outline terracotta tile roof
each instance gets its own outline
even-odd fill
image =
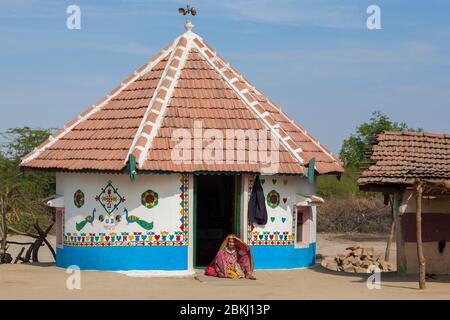
[[[373,145],[371,158],[375,163],[362,173],[358,181],[359,185],[378,184],[410,184],[414,182],[414,179],[424,179],[431,180],[450,179],[450,134],[444,134],[423,133],[411,132],[386,132],[377,136],[377,142]]]
[[[227,155],[237,157],[237,150],[249,150],[251,146],[248,140],[242,146],[236,143],[225,151],[223,162],[208,163],[204,161],[177,162],[172,160],[172,152],[179,142],[173,138],[180,129],[195,137],[196,124],[201,123],[203,132],[208,129],[217,129],[225,136],[229,129],[239,129],[244,131],[250,129],[267,131],[271,137],[279,142],[278,173],[293,174],[306,174],[306,167],[312,158],[316,158],[316,171],[320,174],[343,172],[342,163],[308,133],[285,114],[236,71],[197,35],[188,30],[123,82],[105,97],[57,132],[47,141],[22,159],[21,167],[63,170],[99,170],[120,171],[126,168],[129,155],[134,155],[138,163],[138,170],[147,171],[193,172],[198,171],[261,172],[264,164],[247,161],[225,161]],[[198,150],[205,150],[211,141],[194,139],[191,148],[193,159]]]

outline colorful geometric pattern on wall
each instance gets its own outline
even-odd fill
[[[280,202],[280,194],[275,190],[271,190],[267,195],[267,205],[274,209],[275,208],[279,206]]]
[[[142,205],[149,209],[153,208],[154,207],[158,204],[159,198],[158,193],[152,190],[148,190],[144,192],[141,197],[141,201]]]
[[[69,246],[83,246],[87,247],[100,246],[181,246],[186,245],[182,240],[182,232],[171,233],[164,231],[157,233],[150,231],[146,232],[129,232],[91,233],[66,233],[64,236],[64,245]]]
[[[74,194],[74,203],[75,207],[80,208],[84,205],[85,201],[85,196],[83,192],[79,188]]]
[[[101,191],[99,195],[95,197],[96,201],[98,201],[102,206],[107,213],[110,214],[123,202],[125,202],[125,198],[120,195],[117,188],[116,188],[112,185],[112,181],[108,181],[107,185]]]
[[[294,209],[292,212],[292,227],[291,232],[285,231],[262,231],[255,230],[255,226],[252,224],[248,224],[247,233],[247,243],[251,245],[294,245],[294,240],[296,217],[296,212]],[[274,208],[278,207],[280,203],[280,196],[278,192],[272,189],[267,195],[266,202],[269,207]],[[249,176],[248,191],[250,197],[254,181],[254,176]],[[267,223],[273,223],[276,221],[275,217],[271,216]],[[277,179],[271,179],[270,181],[274,186],[277,182]],[[277,204],[273,207],[271,205],[271,204]],[[281,219],[284,217],[280,217],[277,219]],[[287,183],[282,182],[286,185]]]
[[[180,221],[181,222],[180,229],[183,235],[184,241],[187,246],[188,242],[189,232],[189,175],[181,175],[181,176],[180,180],[181,184],[180,190],[181,192],[180,196],[181,200],[180,204],[181,208],[180,212],[181,216]]]
[[[157,232],[151,231],[153,228],[153,222],[143,220],[139,217],[134,217],[125,213],[122,223],[136,223],[151,230],[147,230],[128,232],[116,232],[112,231],[100,233],[91,233],[75,232],[66,232],[64,235],[64,245],[69,246],[95,247],[100,246],[187,246],[189,241],[189,175],[180,175],[180,202],[179,204],[180,224],[177,231],[164,231]],[[83,227],[88,223],[92,223],[95,218],[94,211],[91,216],[87,216],[80,222],[84,225],[78,227]],[[108,181],[108,185],[98,197],[100,203],[101,197],[108,194],[108,186],[114,187]],[[126,200],[119,201],[120,196],[116,189],[118,204]],[[113,198],[114,190],[110,189],[110,194]],[[142,225],[136,222],[139,220],[143,222]],[[111,203],[111,209],[115,207]]]
[[[295,238],[296,231],[297,217],[297,210],[295,206],[292,210],[292,221],[293,219],[292,228],[292,235],[294,241]]]

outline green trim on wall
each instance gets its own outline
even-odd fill
[[[129,168],[130,180],[133,182],[135,182],[137,177],[137,173],[136,159],[134,155],[132,154],[130,154],[129,158],[129,162],[128,164]]]
[[[308,166],[307,177],[310,184],[314,184],[315,176],[315,158],[312,158],[309,163]]]
[[[242,175],[235,175],[234,188],[235,188],[234,193],[235,212],[234,213],[235,217],[234,228],[234,232],[240,239],[241,235],[241,198],[242,194],[241,190],[242,180]],[[194,179],[193,205],[193,237],[192,241],[193,245],[193,267],[197,269],[205,269],[207,266],[197,266],[196,258],[197,236],[197,197],[198,183],[198,179],[197,175],[193,175]]]

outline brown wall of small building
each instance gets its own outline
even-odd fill
[[[422,234],[424,255],[426,260],[426,272],[437,274],[450,274],[450,197],[446,196],[439,196],[435,197],[427,197],[423,199],[422,228]],[[405,253],[408,273],[418,273],[416,234],[416,201],[415,197],[411,192],[404,193],[402,209],[403,215],[402,220],[403,234],[403,238],[405,242]]]

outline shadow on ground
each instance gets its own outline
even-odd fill
[[[411,274],[403,276],[400,275],[395,271],[391,272],[381,272],[381,282],[382,286],[397,288],[411,289],[416,290],[414,287],[401,285],[407,283],[418,283],[418,275]],[[324,267],[319,264],[314,265],[311,269],[318,273],[325,274],[336,275],[336,276],[352,278],[355,279],[351,282],[362,283],[366,282],[371,275],[372,274],[358,273],[353,273],[337,271],[330,270]],[[427,282],[434,283],[443,283],[450,284],[450,275],[436,275],[434,279],[427,279]]]
[[[212,285],[223,286],[260,286],[265,284],[260,280],[238,279],[231,279],[221,278],[209,276],[204,275],[204,270],[197,270],[196,269],[194,278],[200,282],[203,283]]]
[[[351,234],[345,234],[335,235],[334,238],[342,240],[352,242],[350,243],[361,242],[386,242],[388,239],[389,235],[381,234],[359,234],[353,233]]]
[[[50,267],[56,267],[55,262],[31,262],[29,263],[24,263],[27,265],[34,267],[41,267],[45,268]]]

